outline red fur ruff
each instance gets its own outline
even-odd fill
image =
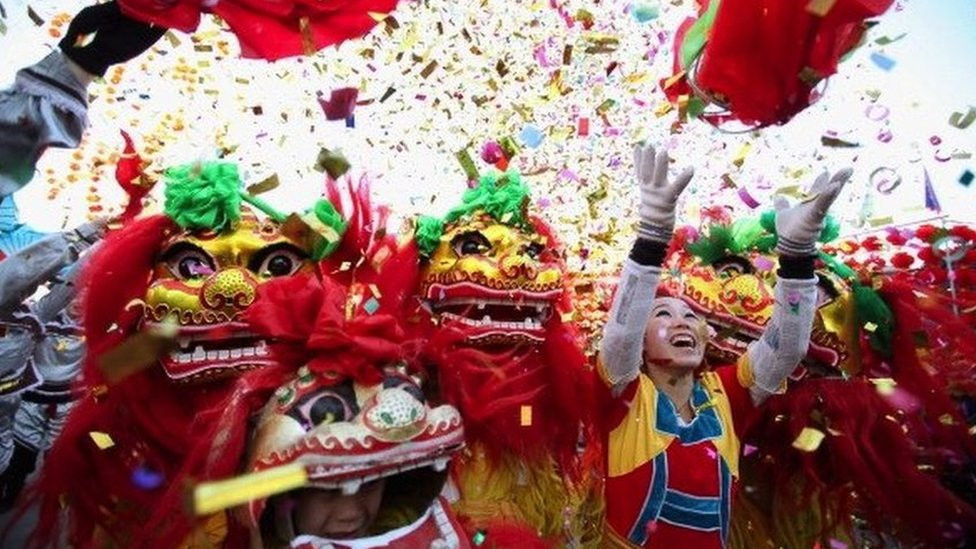
[[[437,327],[427,326],[431,330],[425,358],[436,373],[442,398],[459,409],[464,419],[467,441],[483,443],[492,458],[515,454],[533,460],[552,456],[565,474],[577,479],[580,471],[577,447],[581,430],[592,433],[593,373],[589,370],[576,333],[571,326],[563,322],[561,313],[572,310],[568,290],[563,294],[546,326],[545,341],[540,345],[520,344],[491,352],[467,345],[464,326]],[[558,249],[558,244],[549,227],[536,217],[531,220],[536,231],[548,239],[548,248]],[[590,449],[597,451],[595,443]]]
[[[808,379],[793,385],[788,394],[771,398],[750,433],[755,436],[762,468],[776,487],[792,487],[799,472],[807,482],[803,485],[808,498],[816,494],[824,511],[834,511],[829,515],[844,520],[853,512],[876,523],[894,522],[898,528],[940,546],[952,541],[945,538],[951,523],[960,524],[967,536],[976,533],[976,511],[939,483],[938,477],[920,469],[921,464],[935,465],[927,454],[931,426],[899,411],[894,401],[882,397],[874,385],[864,380]],[[811,452],[797,450],[791,445],[805,426],[815,428],[827,434],[819,448]],[[799,512],[809,502],[795,501]]]
[[[480,548],[491,549],[509,549],[513,548],[526,549],[550,549],[558,545],[557,540],[548,540],[539,536],[535,529],[527,525],[501,521],[496,523],[490,523],[479,529],[474,529],[461,518],[462,525],[467,532],[474,532],[475,539],[472,545]],[[483,541],[478,545],[477,541],[483,537]]]

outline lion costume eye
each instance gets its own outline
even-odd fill
[[[300,398],[294,406],[287,414],[303,424],[307,430],[317,426],[340,422],[349,421],[359,413],[359,409],[351,383],[344,383],[328,388],[317,390]]]
[[[301,268],[306,258],[305,254],[300,250],[289,244],[276,244],[260,250],[250,262],[249,269],[259,275],[269,277],[278,277],[291,275]]]
[[[755,270],[751,263],[746,258],[730,255],[722,258],[714,262],[713,266],[720,278],[726,279],[745,274],[752,274]]]
[[[216,271],[214,260],[203,250],[195,246],[185,243],[181,243],[172,247],[163,254],[163,262],[174,276],[182,280],[196,280],[208,277]]]
[[[451,245],[455,253],[459,256],[483,254],[492,248],[491,244],[487,238],[481,233],[477,231],[471,231],[455,236],[452,240]]]
[[[545,250],[545,246],[543,244],[536,242],[532,242],[525,247],[525,254],[534,259],[539,259]]]

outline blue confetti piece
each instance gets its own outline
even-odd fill
[[[134,484],[141,489],[146,490],[153,490],[161,486],[165,478],[163,474],[153,470],[144,465],[139,465],[132,473],[131,479]]]
[[[543,140],[544,136],[534,125],[526,125],[522,130],[519,135],[520,140],[529,148],[535,148],[539,146]]]
[[[658,4],[642,3],[635,6],[632,11],[633,18],[639,23],[644,23],[656,19],[659,15],[659,9]]]
[[[967,169],[959,178],[959,182],[963,185],[967,187],[971,184],[976,177],[973,172]]]
[[[379,309],[380,305],[378,301],[375,297],[371,297],[364,303],[363,307],[367,314],[372,315]]]
[[[355,116],[353,115],[349,115],[345,120],[345,126],[348,128],[355,128]]]
[[[889,71],[895,66],[896,62],[892,59],[879,52],[873,52],[869,58],[880,68],[885,71]]]

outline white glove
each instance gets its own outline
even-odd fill
[[[681,172],[670,185],[667,180],[669,159],[667,150],[662,148],[656,155],[654,145],[637,145],[634,154],[634,162],[637,180],[640,187],[640,198],[638,235],[642,238],[663,242],[670,241],[675,222],[675,211],[678,198],[693,177],[694,169],[690,167]]]
[[[791,207],[785,197],[779,195],[775,201],[776,216],[775,223],[778,238],[776,250],[780,255],[797,256],[807,256],[816,254],[815,245],[821,233],[828,210],[854,171],[850,168],[844,168],[830,177],[826,170],[817,179],[811,188],[812,196]]]

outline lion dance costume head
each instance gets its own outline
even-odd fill
[[[821,251],[816,270],[820,297],[808,354],[790,381],[789,393],[769,399],[745,440],[748,448],[743,460],[745,490],[739,492],[732,538],[734,546],[752,546],[769,539],[786,546],[808,546],[824,533],[860,545],[873,535],[865,530],[882,530],[904,539],[938,545],[951,544],[976,530],[975,502],[964,500],[959,484],[951,491],[949,482],[940,482],[940,476],[955,473],[976,455],[957,405],[951,400],[949,381],[959,369],[959,362],[931,360],[935,356],[947,357],[972,346],[972,330],[925,287],[905,285],[903,272],[869,274],[870,262],[847,261]],[[737,358],[760,336],[772,313],[776,266],[774,213],[770,212],[759,218],[712,225],[704,236],[690,227],[679,231],[661,289],[680,298],[704,315],[716,333],[707,350],[708,358],[719,363]],[[837,237],[838,225],[830,219],[820,240],[829,241]]]
[[[304,215],[283,216],[258,199],[243,192],[235,164],[205,163],[168,169],[165,214],[134,220],[109,235],[90,260],[83,283],[85,336],[88,346],[82,381],[87,395],[70,415],[65,428],[47,460],[39,490],[43,499],[39,538],[50,537],[62,500],[71,514],[70,539],[79,546],[106,543],[171,547],[190,542],[193,521],[183,513],[182,498],[186,480],[231,474],[243,453],[247,417],[264,403],[260,385],[299,365],[282,364],[271,356],[267,342],[249,329],[244,316],[268,281],[299,275],[317,276],[317,261],[336,248],[345,225],[333,207],[324,199]],[[227,526],[220,515],[206,522],[211,542],[226,538]],[[224,415],[236,416],[238,425],[232,429],[214,430]],[[262,217],[245,202],[270,215]]]
[[[596,505],[577,445],[581,429],[586,423],[590,379],[576,334],[563,319],[570,311],[567,276],[558,245],[548,225],[528,212],[529,192],[518,173],[486,174],[443,219],[422,217],[417,224],[416,241],[422,257],[418,296],[430,318],[432,349],[441,351],[432,361],[443,399],[459,408],[464,419],[469,451],[456,464],[453,477],[460,491],[459,513],[472,531],[483,530],[489,546],[504,546],[508,542],[526,546],[529,538],[515,534],[519,526],[550,540],[587,539]],[[507,542],[506,531],[515,536]]]
[[[271,335],[306,365],[271,396],[257,424],[248,459],[248,470],[253,473],[300,463],[309,482],[301,489],[249,502],[246,513],[253,535],[262,537],[265,547],[297,542],[323,542],[322,535],[301,532],[296,517],[309,491],[327,499],[370,497],[359,492],[373,492],[379,484],[380,501],[372,517],[367,511],[354,517],[347,510],[341,529],[358,529],[357,537],[382,536],[386,547],[426,547],[438,540],[451,547],[470,547],[448,506],[439,496],[447,476],[447,463],[465,442],[459,411],[448,405],[433,406],[424,390],[418,364],[419,342],[408,339],[396,314],[403,309],[395,303],[399,294],[379,282],[364,283],[361,277],[348,289],[327,278],[321,281],[304,276],[272,283],[290,289],[275,293],[283,299],[261,303],[261,317],[254,320],[259,332]],[[300,310],[296,311],[293,296],[303,297]],[[344,547],[341,540],[331,540],[336,547]],[[280,314],[270,310],[276,307],[287,312]]]

